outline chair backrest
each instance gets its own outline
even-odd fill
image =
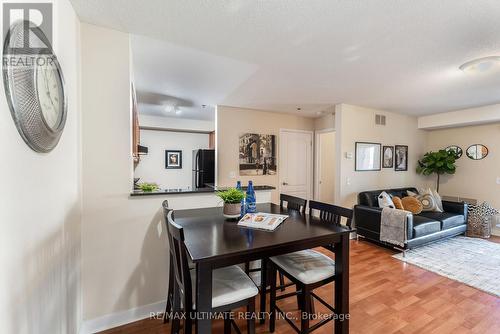
[[[173,213],[173,209],[169,208],[169,205],[168,200],[164,200],[162,203],[162,207],[165,225],[165,227],[167,231],[167,238],[169,242],[170,245],[172,241],[169,233],[168,232],[168,219],[167,217],[168,213],[172,211]],[[170,247],[169,248],[171,255],[172,255]],[[173,218],[173,214],[172,212],[172,216]]]
[[[314,209],[319,211],[319,218],[323,221],[332,223],[337,225],[341,225],[341,221],[342,217],[346,218],[346,226],[351,227],[352,220],[353,214],[353,210],[346,208],[325,203],[314,201],[309,201],[310,215]]]
[[[294,210],[298,211],[302,214],[304,214],[306,209],[307,204],[307,200],[297,197],[289,195],[284,194],[280,194],[280,208],[284,208],[284,204],[286,201],[286,206],[288,210]]]
[[[183,228],[174,222],[173,217],[173,210],[167,213],[167,229],[170,241],[170,249],[174,263],[174,277],[184,297],[183,304],[189,308],[192,298],[192,289],[190,273],[188,261],[188,257],[184,241],[185,240]]]

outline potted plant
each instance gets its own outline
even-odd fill
[[[427,152],[422,159],[418,161],[418,165],[416,171],[418,174],[422,174],[427,176],[433,174],[437,174],[437,187],[436,189],[439,193],[440,175],[447,174],[454,174],[456,170],[455,162],[458,157],[454,151],[450,150],[441,150],[434,152]]]
[[[240,217],[241,211],[241,202],[245,197],[244,192],[235,188],[228,188],[228,189],[216,192],[217,196],[222,199],[223,203],[223,213],[226,218],[236,218]]]
[[[147,183],[146,182],[138,184],[139,189],[140,189],[144,192],[151,192],[155,191],[159,189],[158,185],[154,183]]]

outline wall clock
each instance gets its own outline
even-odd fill
[[[29,147],[38,152],[50,152],[58,143],[65,125],[67,112],[67,106],[62,73],[60,66],[49,41],[41,29],[35,26],[28,27],[27,21],[16,21],[10,28],[5,38],[3,52],[4,56],[3,65],[3,73],[4,87],[12,117],[21,136]],[[29,41],[29,46],[25,48],[24,31],[28,31]]]

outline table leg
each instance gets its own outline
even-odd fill
[[[349,254],[349,234],[343,234],[339,243],[335,245],[335,271],[336,275],[335,286],[335,309],[338,316],[343,317],[335,321],[334,334],[349,334]],[[343,322],[339,320],[343,318]]]
[[[197,272],[197,277],[196,282],[197,286],[196,291],[196,307],[197,319],[196,334],[210,334],[211,332],[212,286],[212,268],[210,264],[206,263],[198,263],[196,268]]]
[[[260,302],[260,324],[264,324],[265,322],[266,302],[266,298],[267,280],[268,282],[267,275],[268,263],[266,258],[261,259],[261,273]]]

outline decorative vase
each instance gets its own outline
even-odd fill
[[[241,211],[241,203],[237,203],[233,204],[229,203],[224,203],[223,208],[223,213],[224,217],[233,219],[238,218],[240,217]]]

